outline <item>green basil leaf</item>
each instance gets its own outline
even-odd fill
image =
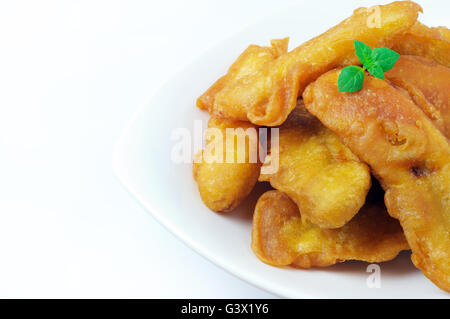
[[[386,48],[376,48],[372,50],[369,46],[360,41],[354,40],[355,52],[363,67],[353,65],[343,68],[338,78],[338,86],[339,92],[355,92],[361,90],[363,86],[365,71],[366,70],[373,76],[381,79],[385,78],[384,73],[392,68],[400,55],[396,52]]]
[[[355,40],[354,42],[355,52],[360,61],[366,68],[370,66],[373,62],[372,55],[372,49],[368,46],[362,42],[360,41]]]
[[[339,92],[353,92],[361,90],[363,86],[364,76],[364,71],[361,67],[352,65],[346,67],[342,69],[340,74],[338,78],[338,86]]]
[[[380,79],[385,79],[383,69],[376,61],[370,68],[367,68],[368,72],[372,75]]]
[[[383,72],[385,72],[393,68],[394,65],[400,55],[396,52],[387,48],[376,48],[372,50],[372,59],[382,68]]]

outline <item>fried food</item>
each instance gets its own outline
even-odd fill
[[[215,128],[219,130],[221,136],[212,136],[207,140],[205,149],[197,154],[193,164],[193,175],[198,184],[198,188],[202,199],[206,206],[212,210],[218,212],[227,212],[231,211],[239,205],[247,196],[251,191],[257,181],[260,171],[261,163],[257,158],[252,160],[251,156],[257,152],[258,144],[257,135],[251,138],[251,134],[246,135],[248,129],[255,129],[256,127],[250,123],[223,119],[211,117],[208,123],[208,128]],[[220,152],[222,155],[221,160],[208,160],[205,155],[210,154],[216,155]],[[242,129],[235,132],[228,141],[226,132],[227,129]],[[238,142],[241,137],[244,143]],[[234,145],[226,144],[231,141]],[[241,155],[244,160],[239,160]]]
[[[442,289],[450,292],[450,147],[448,141],[433,124],[430,120],[405,92],[391,86],[387,81],[367,76],[362,90],[354,93],[339,93],[337,82],[340,70],[333,70],[321,76],[305,90],[303,97],[306,108],[326,126],[335,132],[339,137],[361,160],[369,165],[385,190],[385,202],[390,215],[399,220],[412,251],[412,261],[431,280]]]
[[[203,94],[197,99],[197,106],[201,109],[207,110],[211,114],[221,117],[225,117],[243,121],[247,121],[247,110],[238,103],[227,105],[224,109],[222,104],[215,104],[215,96],[224,89],[239,80],[250,76],[255,73],[259,72],[265,65],[286,53],[287,53],[289,38],[275,39],[271,41],[271,47],[266,47],[255,45],[250,45],[237,59],[231,66],[226,74],[220,78]]]
[[[448,138],[450,138],[450,68],[444,66],[432,60],[426,58],[415,56],[400,56],[393,68],[385,73],[385,77],[397,86],[407,90],[414,101],[433,122],[440,131]]]
[[[425,57],[433,60],[447,67],[450,67],[450,30],[445,27],[430,28],[417,21],[405,34],[398,37],[395,42],[393,49],[394,50],[402,55],[413,55]]]
[[[338,66],[359,63],[354,53],[354,40],[359,40],[373,47],[391,47],[395,37],[404,33],[416,22],[420,6],[411,1],[398,1],[390,4],[379,6],[379,26],[370,25],[372,12],[366,8],[355,9],[353,15],[321,35],[306,42],[290,52],[283,54],[287,46],[286,40],[281,40],[280,50],[277,46],[265,49],[268,53],[258,58],[258,52],[264,49],[260,47],[252,47],[246,50],[232,66],[226,75],[218,80],[215,84],[198,99],[197,106],[219,116],[243,120],[248,120],[257,125],[276,126],[283,123],[296,104],[297,98],[303,91],[306,85],[323,73]]]
[[[268,191],[261,196],[256,205],[253,219],[252,238],[252,249],[259,259],[268,264],[276,266],[292,265],[303,268],[309,268],[315,266],[323,267],[347,260],[360,260],[370,262],[379,262],[391,260],[397,256],[400,251],[409,249],[408,245],[398,222],[388,215],[382,203],[365,205],[361,210],[351,221],[341,228],[335,229],[323,229],[307,221],[302,220],[301,213],[295,203],[284,193],[277,191]]]
[[[274,149],[277,154],[271,154],[271,157],[278,156],[279,162],[279,168],[274,174],[260,174],[259,181],[269,181],[273,187],[289,195],[295,202],[302,213],[302,217],[323,228],[336,228],[341,227],[351,219],[360,209],[363,205],[371,184],[371,179],[368,166],[360,161],[348,148],[341,143],[335,133],[325,127],[315,118],[305,110],[303,105],[299,105],[289,116],[287,120],[279,129],[279,147]]]

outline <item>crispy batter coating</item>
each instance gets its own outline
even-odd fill
[[[276,266],[292,265],[303,268],[318,266],[322,267],[332,265],[347,260],[360,260],[370,262],[379,262],[391,260],[397,256],[400,251],[409,249],[408,245],[398,222],[388,215],[382,202],[377,204],[366,204],[361,210],[351,221],[341,228],[335,229],[323,229],[301,218],[300,212],[296,204],[284,193],[277,191],[268,191],[259,198],[254,212],[252,234],[252,249],[259,259],[268,264]]]
[[[279,147],[272,151],[271,157],[278,156],[279,160],[279,170],[272,174],[260,174],[260,181],[269,181],[273,187],[289,195],[295,202],[302,213],[302,217],[323,228],[336,228],[341,227],[351,219],[360,209],[363,205],[371,184],[371,179],[368,166],[360,161],[348,148],[341,143],[335,133],[325,127],[305,110],[302,104],[292,112],[285,123],[279,129]]]
[[[425,57],[433,60],[447,67],[450,67],[450,30],[445,27],[430,28],[417,21],[405,34],[398,37],[395,42],[393,49],[394,50],[402,55],[413,55]]]
[[[251,76],[252,74],[257,73],[266,65],[280,56],[287,53],[289,38],[275,39],[271,41],[271,47],[266,47],[255,45],[250,45],[237,59],[231,66],[226,74],[220,78],[204,93],[197,99],[197,106],[201,109],[207,110],[211,114],[221,117],[225,117],[243,121],[247,121],[247,110],[238,103],[228,103],[224,109],[224,105],[215,103],[215,99],[216,95],[227,87],[236,82]]]
[[[405,32],[414,24],[421,9],[419,5],[409,1],[398,1],[390,4],[379,6],[379,18],[380,27],[371,24],[372,12],[366,8],[360,8],[355,10],[352,16],[346,19],[326,32],[306,42],[290,52],[283,54],[287,46],[286,39],[279,41],[280,45],[267,48],[252,46],[243,53],[231,67],[226,75],[218,80],[215,84],[198,99],[197,105],[215,115],[240,120],[248,120],[257,125],[276,126],[283,123],[296,104],[298,95],[302,93],[307,84],[323,73],[338,66],[359,63],[354,53],[354,40],[359,40],[373,47],[391,47],[395,37]]]
[[[208,123],[208,128],[218,128],[222,134],[222,139],[218,141],[223,153],[223,162],[218,162],[204,159],[205,151],[209,149],[208,153],[215,154],[216,151],[221,152],[215,149],[215,138],[211,138],[207,139],[205,150],[198,153],[193,164],[193,175],[198,184],[198,188],[202,199],[206,206],[212,210],[218,212],[227,212],[231,211],[239,205],[247,196],[251,191],[256,183],[260,173],[261,161],[252,162],[250,155],[251,151],[258,148],[257,139],[255,144],[250,143],[250,137],[245,135],[245,130],[256,127],[250,123],[211,117]],[[243,128],[242,134],[239,132],[230,140],[234,142],[232,146],[227,146],[226,131],[227,128]],[[244,161],[239,162],[239,152],[245,157]],[[245,139],[245,143],[239,143],[239,135]],[[227,157],[231,159],[231,162],[226,162]]]
[[[394,68],[385,73],[385,77],[397,86],[406,89],[415,102],[433,122],[440,131],[448,138],[450,138],[450,68],[444,66],[429,59],[417,56],[406,56],[401,56],[395,64]]]
[[[421,110],[404,91],[395,88],[385,81],[367,75],[362,90],[354,93],[339,93],[337,81],[340,70],[333,70],[321,76],[304,91],[303,98],[307,109],[321,120],[323,124],[335,132],[339,137],[359,158],[370,166],[386,191],[385,200],[389,214],[400,221],[412,251],[412,260],[417,267],[440,288],[450,292],[450,147],[448,141]]]

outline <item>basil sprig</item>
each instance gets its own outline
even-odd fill
[[[361,41],[354,40],[355,52],[363,67],[353,65],[343,68],[338,78],[338,86],[339,92],[355,92],[362,89],[366,69],[371,75],[384,80],[384,72],[391,70],[398,59],[400,55],[396,52],[387,48],[378,48],[372,49]]]

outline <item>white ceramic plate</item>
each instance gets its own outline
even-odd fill
[[[260,186],[240,209],[230,214],[222,215],[211,212],[202,203],[192,176],[190,164],[176,164],[171,161],[171,150],[175,142],[170,138],[174,128],[186,128],[192,131],[194,120],[201,119],[205,128],[208,115],[195,108],[195,99],[223,73],[245,47],[252,43],[267,45],[272,38],[291,36],[291,48],[324,31],[349,15],[356,6],[351,2],[342,5],[338,13],[317,2],[289,8],[259,22],[212,48],[168,82],[144,105],[137,112],[125,130],[116,147],[113,163],[115,172],[124,185],[155,218],[194,250],[226,270],[244,280],[279,296],[299,298],[394,298],[409,297],[420,298],[448,296],[430,282],[411,264],[408,253],[403,253],[393,261],[381,264],[381,288],[369,288],[366,282],[370,274],[366,272],[367,264],[360,262],[349,262],[322,269],[303,270],[288,268],[276,268],[264,264],[257,259],[250,249],[251,215],[257,194],[263,191]]]

